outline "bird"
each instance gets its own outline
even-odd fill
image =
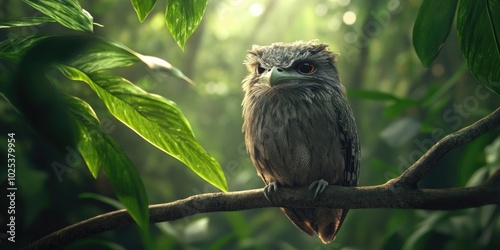
[[[277,42],[267,46],[253,45],[244,62],[248,70],[248,74],[242,81],[244,96],[242,103],[242,114],[243,120],[242,131],[245,137],[245,144],[253,164],[265,184],[264,194],[268,200],[281,187],[309,187],[315,197],[321,194],[328,185],[357,186],[360,167],[360,145],[354,115],[347,100],[345,88],[342,84],[336,65],[338,54],[330,51],[327,44],[312,40],[287,43]],[[311,236],[316,233],[322,242],[326,244],[334,240],[346,216],[348,209],[317,208],[280,208],[295,226]]]

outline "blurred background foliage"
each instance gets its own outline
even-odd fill
[[[383,183],[400,174],[440,138],[481,118],[500,105],[498,96],[476,82],[467,69],[459,51],[455,27],[435,60],[427,69],[422,66],[412,46],[412,29],[422,1],[379,0],[375,1],[343,0],[282,1],[266,0],[209,0],[203,20],[182,51],[167,30],[164,16],[165,2],[160,0],[142,24],[129,1],[107,0],[96,1],[80,0],[82,5],[102,27],[94,27],[94,34],[118,41],[137,52],[166,59],[197,83],[193,87],[176,78],[160,76],[140,65],[114,71],[147,91],[161,95],[176,102],[190,122],[198,140],[221,164],[231,191],[264,187],[246,153],[241,127],[241,81],[247,72],[243,64],[247,50],[254,44],[265,45],[273,42],[318,39],[339,54],[338,67],[356,117],[362,146],[362,165],[360,185],[373,185]],[[309,237],[294,227],[278,209],[259,209],[248,211],[199,215],[173,222],[151,225],[155,246],[159,249],[402,249],[500,249],[500,212],[498,206],[487,206],[479,208],[449,211],[374,209],[351,210],[335,241],[325,246],[315,237]],[[102,176],[94,180],[82,161],[55,152],[30,128],[20,115],[3,98],[0,102],[0,140],[15,128],[18,141],[18,240],[26,243],[68,225],[115,209],[117,205],[104,197],[115,198],[108,180]],[[138,170],[144,183],[150,203],[162,203],[217,190],[197,176],[179,162],[148,143],[111,116],[96,95],[84,84],[70,84],[64,88],[92,104],[105,129],[123,148]],[[449,153],[420,183],[422,187],[437,188],[477,185],[500,166],[500,132],[498,128],[472,142]],[[141,249],[141,242],[134,227],[127,227],[90,238],[71,245],[68,249],[84,249],[100,247],[106,249]],[[0,40],[28,34],[73,34],[56,23],[50,23],[39,26],[0,30]],[[1,1],[0,18],[5,19],[42,15],[21,1]],[[77,166],[59,182],[50,165],[54,162],[74,161]],[[3,170],[0,176],[2,184],[7,178]],[[0,217],[0,224],[6,224],[6,217]],[[1,144],[2,152],[6,152],[5,145]]]

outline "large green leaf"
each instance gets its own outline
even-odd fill
[[[87,53],[79,57],[76,62],[76,67],[87,73],[97,72],[97,71],[119,67],[129,66],[135,62],[140,61],[150,68],[154,72],[173,76],[184,80],[194,85],[193,81],[183,74],[183,72],[166,61],[160,58],[151,56],[143,55],[133,50],[118,42],[102,38],[91,38],[95,40],[98,39],[101,44],[94,47]]]
[[[0,57],[10,59],[16,61],[20,61],[25,52],[30,48],[39,42],[51,36],[46,35],[40,35],[36,34],[38,35],[17,36],[13,38],[4,41],[0,43]]]
[[[175,103],[165,99],[160,96],[148,93],[124,79],[116,76],[107,76],[100,74],[92,74],[88,75],[83,72],[71,67],[59,66],[60,69],[68,78],[85,82],[95,91],[113,115],[152,144],[186,164],[190,168],[201,177],[223,191],[227,191],[227,184],[222,170],[218,162],[205,151],[198,143],[195,139],[189,124]]]
[[[144,186],[140,177],[130,160],[123,151],[110,136],[102,131],[98,119],[90,105],[82,100],[75,97],[69,97],[65,100],[76,122],[78,133],[77,146],[89,169],[94,177],[97,177],[100,165],[103,167],[116,194],[119,199],[127,209],[132,217],[143,230],[148,230],[149,218],[148,201]]]
[[[432,62],[436,57],[449,34],[452,26],[457,6],[458,0],[424,0],[419,10],[418,15],[413,30],[413,44],[416,52],[422,63],[425,67],[429,67]]]
[[[459,3],[457,17],[457,28],[459,44],[464,58],[467,65],[474,77],[482,84],[500,95],[500,71],[499,67],[500,63],[500,1],[488,0],[474,1],[476,0],[461,0]]]
[[[141,22],[145,21],[144,20],[151,11],[153,8],[156,2],[156,0],[131,0],[133,6],[138,16],[139,21]]]
[[[42,17],[26,17],[16,20],[1,20],[0,23],[0,28],[8,28],[17,27],[30,26],[39,25],[48,22],[54,22],[56,21],[52,18],[44,16],[40,16]]]
[[[70,62],[70,65],[86,73],[91,73],[98,72],[119,67],[126,67],[140,61],[138,57],[127,50],[121,47],[116,46],[107,40],[91,37],[89,38],[98,42],[93,46]]]
[[[207,3],[207,0],[191,0],[187,1],[183,0],[168,0],[166,10],[166,22],[167,26],[178,45],[183,49],[187,40],[196,29],[201,21],[205,11]]]
[[[115,145],[108,142],[108,136],[104,133],[99,125],[99,121],[94,111],[88,103],[75,97],[67,97],[66,100],[71,113],[77,125],[77,146],[80,153],[93,177],[97,179],[101,165],[102,164],[106,164],[110,165],[121,166],[124,162],[112,162],[107,155],[114,151],[119,151],[119,148]],[[119,156],[117,160],[123,160]],[[129,164],[129,161],[124,163]]]
[[[23,0],[23,1],[44,14],[52,18],[59,23],[64,26],[71,29],[80,31],[93,32],[93,17],[86,10],[82,9],[78,1],[76,0]]]
[[[8,58],[12,60],[19,61],[25,52],[33,46],[46,39],[59,43],[63,43],[65,47],[71,48],[75,46],[86,47],[86,51],[80,51],[81,53],[70,62],[70,65],[75,67],[87,73],[91,73],[119,67],[126,67],[140,61],[150,68],[153,72],[167,75],[177,77],[186,81],[194,85],[193,81],[183,74],[183,72],[166,61],[160,58],[140,54],[120,43],[108,39],[90,36],[61,36],[39,35],[28,35],[11,38],[0,43],[0,57]]]

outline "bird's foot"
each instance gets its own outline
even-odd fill
[[[264,187],[264,194],[267,200],[269,200],[272,204],[271,198],[270,200],[270,195],[272,192],[276,192],[278,189],[278,185],[277,181],[273,181],[269,183]]]
[[[308,189],[311,190],[315,190],[314,198],[316,198],[318,194],[322,193],[326,188],[329,184],[328,182],[322,179],[318,180],[317,180],[311,183]]]

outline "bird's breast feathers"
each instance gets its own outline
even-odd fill
[[[253,161],[258,171],[267,184],[275,180],[286,186],[306,186],[317,179],[324,179],[332,184],[341,183],[344,169],[344,164],[336,120],[337,119],[333,102],[329,100],[323,100],[316,98],[302,99],[298,98],[290,99],[286,95],[274,93],[274,98],[262,98],[262,102],[253,104],[259,107],[253,109],[254,114],[249,114],[244,126],[247,145]]]

